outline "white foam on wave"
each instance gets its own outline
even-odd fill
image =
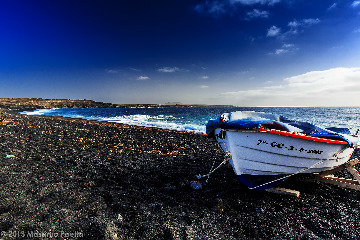
[[[147,127],[152,127],[171,130],[191,132],[198,133],[206,133],[205,126],[193,124],[182,123],[178,123],[167,121],[173,117],[171,116],[165,116],[161,115],[157,116],[143,115],[127,115],[125,116],[121,116],[108,118],[96,119],[102,121],[103,121],[120,123],[130,125],[142,126]]]
[[[85,116],[76,114],[69,114],[67,115],[63,115],[63,117],[80,118],[90,120],[102,121],[118,123],[130,125],[133,125],[147,127],[152,127],[171,130],[182,131],[197,133],[205,133],[206,131],[205,126],[193,124],[177,122],[174,122],[177,118],[172,115],[143,115],[139,114],[133,115],[126,115],[114,117]],[[58,108],[52,109],[38,109],[34,111],[27,111],[21,112],[21,114],[32,115],[51,115],[51,113],[56,111]]]
[[[31,115],[46,115],[57,110],[58,109],[60,108],[53,108],[51,109],[37,109],[33,111],[26,111],[20,112],[20,114]]]

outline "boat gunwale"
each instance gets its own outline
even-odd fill
[[[301,139],[318,142],[334,144],[345,145],[350,145],[348,142],[340,140],[335,140],[327,138],[322,138],[304,135],[300,133],[294,132],[290,132],[272,129],[263,128],[249,129],[245,130],[241,129],[237,129],[233,128],[229,129],[226,129],[220,128],[225,131],[245,132],[258,132],[274,134],[290,137],[295,138]]]

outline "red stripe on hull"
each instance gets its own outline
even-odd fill
[[[266,129],[264,128],[261,128],[257,129],[253,129],[261,132],[265,132],[280,135],[296,138],[307,140],[311,140],[312,141],[328,143],[337,144],[348,144],[348,142],[339,140],[335,140],[324,138],[315,137],[303,135],[298,133],[294,133],[277,130]]]

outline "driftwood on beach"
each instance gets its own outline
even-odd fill
[[[190,187],[190,182],[196,179],[196,175],[205,174],[214,166],[223,161],[224,156],[221,149],[204,135],[102,122],[54,117],[21,115],[7,110],[0,110],[0,225],[1,239],[16,239],[41,237],[45,238],[94,239],[238,239],[251,238],[276,239],[309,238],[332,239],[358,239],[360,235],[360,192],[344,189],[324,183],[306,183],[294,178],[284,182],[283,187],[299,190],[302,195],[298,198],[261,191],[249,190],[238,181],[230,166],[223,167],[213,173],[207,183],[203,182],[202,188],[196,190]]]

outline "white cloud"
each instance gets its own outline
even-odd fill
[[[318,24],[320,23],[320,19],[316,18],[307,18],[309,19],[305,19],[298,21],[299,20],[294,20],[288,23],[288,26],[292,29],[297,29],[303,27],[309,27],[313,25]]]
[[[257,4],[268,5],[273,5],[280,2],[280,0],[230,0],[230,3],[233,4],[238,3],[244,5],[253,5]]]
[[[303,19],[302,22],[304,26],[311,26],[317,24],[321,23],[320,22],[320,19],[319,18],[313,19],[315,18],[311,18],[307,19]]]
[[[141,72],[141,70],[136,68],[130,67],[129,69],[136,72]]]
[[[296,28],[300,26],[301,24],[296,20],[289,22],[288,25],[290,28]]]
[[[296,45],[293,44],[283,44],[283,48],[292,48]]]
[[[269,17],[269,13],[268,11],[264,11],[256,9],[253,9],[253,10],[246,13],[247,17],[248,20],[256,18],[267,18]]]
[[[214,17],[218,17],[227,14],[232,14],[237,11],[238,7],[244,5],[248,6],[260,4],[263,5],[275,5],[275,4],[280,2],[280,0],[215,0],[209,1],[207,0],[203,2],[194,6],[194,10],[202,14],[206,14],[210,15]],[[260,11],[256,14],[260,13],[263,18],[266,11]],[[257,13],[252,13],[255,14]]]
[[[111,69],[107,69],[106,72],[112,74],[116,74],[120,72],[117,70]]]
[[[269,55],[280,55],[288,53],[292,53],[298,51],[299,49],[293,44],[283,44],[281,48],[277,49],[273,52],[269,53]]]
[[[149,80],[150,78],[151,77],[145,76],[140,76],[135,80]]]
[[[329,10],[335,9],[337,7],[337,3],[333,3],[328,9]]]
[[[157,70],[158,72],[171,73],[181,71],[183,70],[177,67],[164,67],[162,68],[161,68]]]
[[[194,10],[200,13],[204,14],[208,14],[212,16],[217,17],[226,13],[227,11],[226,6],[223,2],[215,1],[206,1],[206,2],[199,4],[194,7]]]
[[[359,105],[358,97],[360,93],[360,68],[334,68],[329,70],[319,71],[314,71],[284,79],[282,83],[277,85],[265,87],[261,87],[257,89],[244,90],[233,92],[228,92],[220,94],[219,97],[223,102],[230,102],[234,104],[239,104],[243,106],[354,106]]]
[[[200,88],[205,89],[205,88],[209,88],[209,86],[205,85],[201,85]]]
[[[205,75],[205,76],[200,77],[203,79],[208,79],[209,77]]]
[[[355,8],[359,6],[360,6],[360,1],[358,0],[354,1],[353,1],[351,5],[351,6]]]
[[[289,52],[289,50],[284,48],[280,48],[282,49],[276,49],[274,53],[276,55],[281,55]]]
[[[289,27],[288,31],[282,32],[281,29],[275,26],[270,27],[267,31],[267,37],[274,37],[283,41],[283,42],[288,41],[293,37],[298,34],[304,32],[304,29],[320,23],[321,22],[319,18],[307,18],[309,19],[295,20],[294,20],[288,23],[288,27]],[[268,54],[271,55],[280,55],[288,53],[292,53],[299,50],[298,48],[291,44],[285,44],[280,48],[276,49],[272,52]]]
[[[273,26],[269,28],[267,32],[267,37],[275,37],[279,35],[280,35],[281,31],[281,29],[275,26]]]
[[[309,28],[314,25],[318,24],[322,21],[318,18],[307,18],[309,19],[296,20],[290,21],[287,26],[290,28],[286,31],[282,32],[280,28],[273,26],[267,30],[267,37],[275,37],[284,41],[289,39],[294,36],[300,33],[304,32],[304,29]]]

